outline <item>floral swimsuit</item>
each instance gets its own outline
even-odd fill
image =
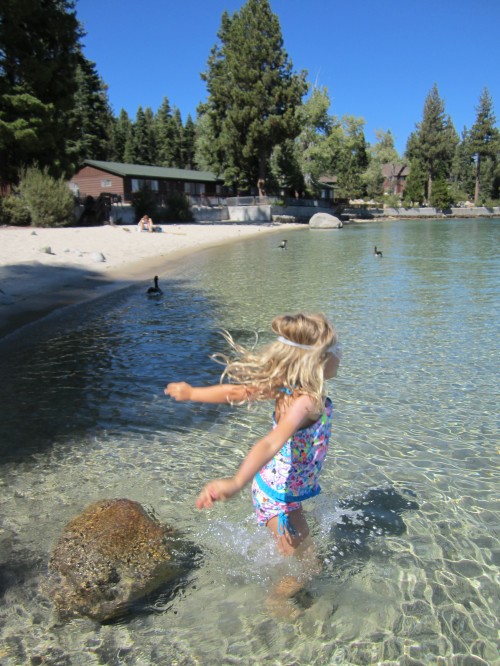
[[[328,449],[332,418],[332,402],[327,397],[323,414],[311,425],[299,430],[287,440],[278,453],[255,476],[252,487],[252,497],[259,525],[265,525],[274,516],[279,515],[278,533],[283,534],[285,529],[293,535],[293,529],[288,519],[288,514],[300,508],[302,501],[319,494],[321,490],[318,480]],[[273,427],[276,427],[276,422],[273,414]]]

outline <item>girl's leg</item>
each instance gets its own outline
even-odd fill
[[[314,545],[309,535],[309,528],[301,508],[288,513],[288,518],[294,533],[284,530],[284,534],[279,534],[278,528],[279,516],[275,516],[268,521],[267,525],[273,534],[280,552],[286,556],[293,555],[301,560],[307,566],[303,576],[286,576],[276,584],[267,602],[267,608],[273,615],[289,619],[294,619],[301,615],[302,611],[293,603],[292,597],[298,593],[303,588],[305,583],[311,576],[320,572],[321,566],[315,552]]]
[[[302,510],[303,509],[299,508],[287,514],[287,515],[293,529],[293,533],[285,529],[283,534],[280,534],[278,529],[279,519],[278,515],[272,517],[267,523],[268,527],[274,535],[279,551],[285,555],[298,555],[298,551],[300,547],[309,535],[309,528]]]

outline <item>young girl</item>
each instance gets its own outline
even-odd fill
[[[320,493],[318,479],[328,448],[331,426],[332,404],[325,394],[325,380],[336,375],[340,357],[340,347],[335,330],[322,314],[310,315],[300,314],[277,316],[272,323],[272,329],[277,335],[277,339],[259,352],[249,351],[234,342],[229,334],[223,334],[236,353],[235,360],[219,354],[226,366],[220,384],[207,387],[194,387],[184,382],[169,383],[165,390],[166,394],[178,401],[192,400],[200,402],[242,404],[248,401],[270,399],[275,401],[272,429],[252,447],[234,476],[209,482],[199,494],[196,505],[199,509],[212,507],[214,501],[227,500],[253,480],[252,495],[258,523],[267,526],[274,534],[278,547],[283,554],[298,554],[304,549],[309,530],[301,506],[301,502]],[[225,377],[232,383],[222,383]]]

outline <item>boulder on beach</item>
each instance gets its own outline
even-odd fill
[[[43,589],[53,601],[62,618],[66,619],[74,616],[87,616],[101,623],[129,612],[131,604],[182,575],[189,568],[193,568],[193,551],[174,529],[162,524],[138,503],[128,499],[105,499],[89,505],[83,512],[67,524],[49,562],[49,574]],[[192,566],[188,567],[186,555],[191,558]]]
[[[335,229],[342,228],[343,224],[341,220],[335,216],[327,213],[316,213],[310,218],[309,223],[309,227],[313,229]]]

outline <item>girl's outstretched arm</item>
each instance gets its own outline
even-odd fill
[[[247,387],[242,385],[228,384],[220,384],[204,387],[194,387],[185,382],[174,382],[168,384],[163,392],[177,401],[190,401],[212,403],[236,403],[245,401],[251,398],[252,391]]]
[[[199,495],[195,505],[200,509],[212,507],[214,502],[220,500],[227,500],[243,488],[257,473],[281,448],[286,441],[299,429],[309,422],[313,406],[312,400],[309,396],[303,395],[294,402],[280,420],[277,426],[254,445],[245,458],[233,478],[219,479],[212,481],[205,486]]]

